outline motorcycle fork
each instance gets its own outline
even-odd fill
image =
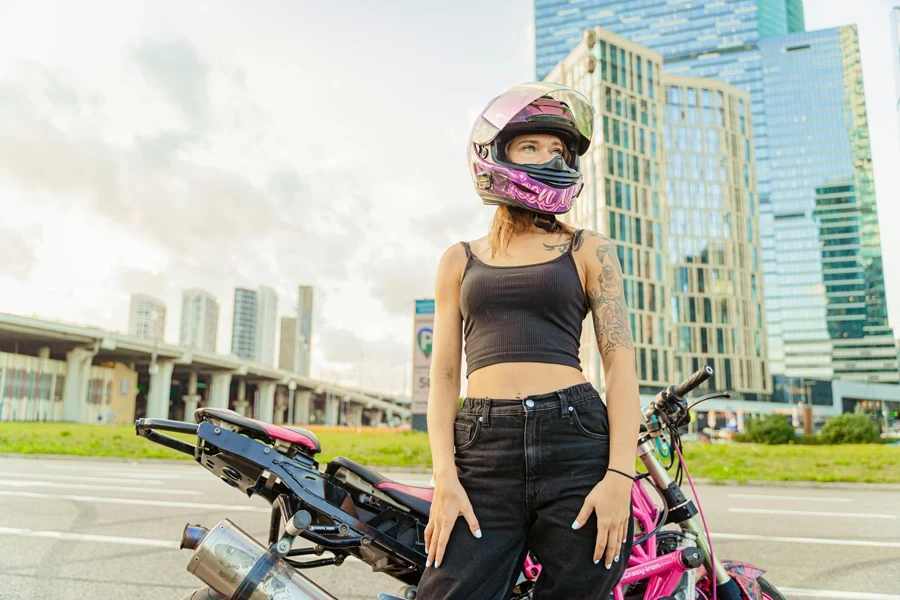
[[[704,563],[708,572],[714,572],[717,585],[727,584],[731,579],[724,567],[718,560],[713,558],[709,542],[702,525],[696,515],[678,524],[683,531],[696,542],[696,546],[704,552]],[[655,484],[662,490],[666,490],[674,481],[658,457],[650,439],[643,438],[638,447],[638,455]]]

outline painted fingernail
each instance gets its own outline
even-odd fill
[[[599,563],[599,559],[597,559],[593,561],[595,563],[593,564],[597,564]]]
[[[578,521],[576,520],[575,520],[572,525],[572,528],[573,530],[578,529],[579,525]]]
[[[479,539],[482,538],[482,533],[480,529],[477,529],[475,533],[475,537]]]
[[[426,568],[430,567],[431,566],[431,562],[432,561],[428,560],[426,562]]]
[[[434,567],[437,568],[438,568],[440,563],[437,561],[436,560]]]
[[[611,569],[612,564],[610,563],[606,565],[606,569],[608,570]]]
[[[620,556],[618,555],[614,558],[614,562],[619,562],[620,558]]]

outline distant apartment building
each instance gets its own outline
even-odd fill
[[[261,285],[258,290],[243,288],[235,288],[233,320],[231,353],[236,356],[270,366],[274,365],[274,353],[277,304],[277,295],[274,289]]]
[[[183,291],[181,322],[179,344],[185,346],[208,352],[215,352],[216,346],[219,306],[217,300],[211,293],[198,289],[192,289]]]
[[[295,366],[294,371],[305,376],[310,376],[310,370],[312,335],[313,305],[313,296],[314,288],[310,286],[298,286],[297,329],[295,356]]]
[[[231,355],[250,360],[256,360],[257,300],[256,291],[243,288],[235,288],[231,348]]]
[[[164,341],[166,307],[163,301],[148,295],[140,294],[132,294],[130,302],[129,321],[128,330],[129,334],[146,339],[157,341]]]
[[[280,326],[279,359],[278,368],[293,371],[295,366],[296,342],[296,337],[297,319],[292,317],[281,317]]]
[[[892,47],[892,54],[895,88],[895,105],[898,122],[898,133],[900,133],[900,5],[892,7],[890,21],[891,25]]]

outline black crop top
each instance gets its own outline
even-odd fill
[[[582,325],[588,311],[584,289],[573,256],[574,240],[565,254],[547,262],[517,266],[494,266],[484,263],[474,256],[468,243],[462,242],[468,257],[460,287],[460,308],[464,323],[464,336],[468,375],[480,368],[493,364],[509,362],[532,362],[561,364],[581,369],[579,354]],[[580,229],[574,238],[581,235]]]

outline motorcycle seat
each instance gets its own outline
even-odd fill
[[[305,447],[313,454],[321,452],[322,448],[320,442],[312,432],[306,429],[297,427],[279,426],[243,416],[233,410],[207,407],[195,410],[195,419],[198,423],[204,421],[219,421],[233,426],[239,429],[240,433],[261,441],[280,441]]]
[[[337,456],[330,461],[327,468],[327,472],[332,475],[340,468],[344,468],[351,472],[383,493],[388,497],[409,508],[420,517],[427,519],[429,514],[434,492],[434,488],[427,486],[410,486],[390,479],[348,458],[341,456]]]

